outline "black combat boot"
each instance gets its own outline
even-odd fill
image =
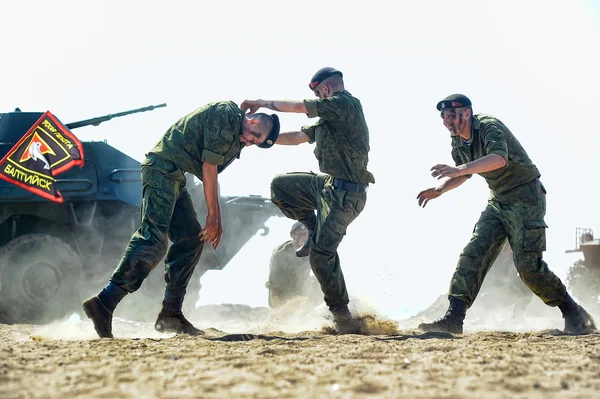
[[[317,223],[316,215],[314,213],[310,218],[304,219],[299,221],[306,226],[308,235],[306,240],[302,246],[295,251],[297,257],[305,257],[309,255],[310,249],[310,245],[315,229],[316,231]]]
[[[160,332],[167,333],[171,332],[179,334],[186,334],[194,336],[205,334],[202,330],[196,328],[188,321],[182,313],[169,313],[162,309],[158,316],[155,325],[155,329]]]
[[[594,333],[596,329],[594,321],[590,315],[579,305],[575,302],[568,292],[567,292],[562,303],[558,306],[562,313],[565,321],[564,333],[576,335]]]
[[[339,334],[360,334],[361,332],[360,324],[357,320],[353,319],[347,305],[336,305],[328,307],[330,310],[334,317],[334,322],[336,330]]]
[[[82,303],[82,306],[85,313],[93,322],[95,330],[100,338],[112,338],[112,318],[114,310],[119,302],[126,296],[128,292],[111,281],[110,281],[100,293],[96,296],[89,298]]]
[[[419,329],[430,332],[446,332],[454,334],[463,334],[463,324],[468,306],[467,303],[455,297],[451,297],[449,301],[450,302],[448,310],[443,317],[431,323],[423,323],[418,326]]]
[[[85,313],[93,322],[95,330],[100,338],[113,338],[112,331],[112,321],[113,311],[107,308],[97,296],[86,299],[82,304],[83,309]]]
[[[165,295],[162,305],[162,309],[157,318],[155,325],[155,329],[160,332],[167,333],[172,332],[180,334],[186,334],[194,336],[205,334],[202,330],[196,328],[186,319],[181,310],[186,290],[175,292],[165,288]]]

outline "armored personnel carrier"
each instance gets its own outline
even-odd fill
[[[81,299],[99,291],[108,280],[132,234],[139,227],[142,188],[139,162],[104,142],[82,141],[85,157],[84,167],[75,167],[56,176],[56,186],[63,196],[63,203],[52,202],[10,183],[0,180],[0,323],[44,323],[64,316],[72,311],[79,311]],[[225,235],[216,251],[207,245],[189,286],[185,306],[189,309],[197,300],[201,277],[207,270],[223,268],[257,231],[268,234],[265,221],[279,212],[268,199],[258,196],[230,196],[220,198],[224,231],[231,233]],[[21,112],[17,111],[0,114],[0,158],[2,158],[41,116],[42,112]],[[135,301],[135,306],[123,306],[122,316],[140,316],[140,309],[158,308],[164,291],[164,279],[160,271],[154,271],[141,291],[143,295],[151,295],[151,302]],[[70,130],[98,124],[113,118],[166,106],[162,104],[66,124]],[[201,185],[188,178],[190,194],[197,201],[196,210],[203,226],[205,213],[202,202],[203,196]],[[80,140],[85,138],[85,134],[79,134]]]
[[[569,253],[580,252],[583,254],[583,259],[579,259],[571,266],[567,272],[567,286],[572,295],[578,299],[586,309],[595,314],[600,314],[600,239],[595,239],[593,230],[588,228],[576,228],[576,238],[575,248],[565,252]]]

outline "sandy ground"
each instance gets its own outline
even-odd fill
[[[202,308],[197,315],[199,326],[207,330],[204,337],[173,336],[157,333],[149,323],[138,323],[116,318],[114,324],[115,339],[96,339],[91,322],[77,316],[46,326],[0,325],[0,398],[58,398],[75,397],[98,398],[357,398],[400,397],[423,398],[513,398],[583,398],[600,397],[600,334],[575,337],[562,335],[555,329],[533,332],[468,332],[461,336],[428,333],[402,327],[419,320],[405,321],[400,330],[397,322],[372,316],[365,318],[365,335],[338,336],[334,334],[322,307],[309,314],[297,314],[294,306],[275,314],[267,309],[229,305]],[[548,322],[560,326],[560,317]]]
[[[468,332],[461,336],[425,333],[379,317],[365,317],[365,335],[338,336],[334,334],[322,308],[310,314],[299,315],[291,308],[275,314],[266,309],[220,305],[201,309],[198,325],[207,331],[204,337],[173,336],[155,332],[150,324],[116,319],[114,325],[115,339],[96,339],[90,321],[75,316],[48,326],[0,325],[0,398],[54,398],[58,397],[121,398],[353,398],[400,397],[423,398],[513,398],[583,398],[600,397],[600,334],[575,337],[562,335],[555,329],[533,332]],[[560,326],[561,320],[557,318],[548,322]]]

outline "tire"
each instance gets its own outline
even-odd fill
[[[82,268],[81,259],[75,251],[64,241],[55,237],[44,234],[29,234],[15,238],[0,250],[0,309],[0,321],[10,323],[28,323],[32,324],[45,323],[62,317],[71,311],[79,308],[80,295],[79,288],[82,283]]]

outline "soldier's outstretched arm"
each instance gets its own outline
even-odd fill
[[[204,227],[200,233],[200,236],[203,241],[212,245],[215,250],[219,244],[222,233],[221,215],[219,202],[218,201],[218,171],[217,166],[208,162],[204,162],[202,168],[202,177],[204,193],[207,209],[206,222]]]
[[[288,100],[284,101],[272,100],[263,100],[260,99],[256,100],[244,100],[240,107],[245,114],[248,110],[249,115],[255,113],[258,109],[262,108],[266,108],[272,110],[281,112],[294,113],[303,113],[307,115],[308,111],[304,102],[305,101],[300,101]]]
[[[296,145],[307,142],[309,141],[309,137],[304,132],[300,131],[290,132],[280,133],[276,141],[276,144],[281,145]]]
[[[420,192],[417,197],[418,203],[419,206],[424,208],[430,200],[437,198],[444,193],[458,187],[464,183],[468,178],[467,176],[460,176],[458,177],[451,178],[443,182],[439,187],[426,189]]]
[[[493,153],[494,154],[489,154],[483,157],[467,163],[460,166],[465,166],[461,174],[465,175],[470,174],[478,174],[483,173],[502,168],[502,167],[506,166],[506,160],[503,156]]]
[[[455,167],[443,164],[434,165],[431,169],[433,177],[440,179],[444,177],[452,177],[469,176],[473,174],[484,173],[504,167],[506,164],[506,160],[501,156],[497,154],[489,154],[483,157],[467,163],[459,165]]]

